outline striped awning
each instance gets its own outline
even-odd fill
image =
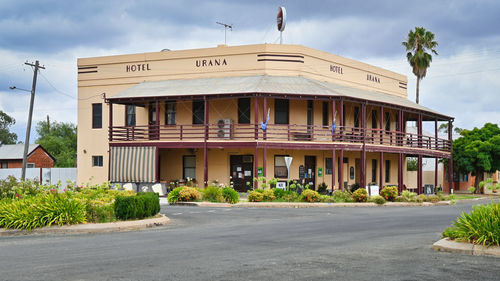
[[[131,182],[138,183],[151,183],[155,182],[156,176],[155,158],[156,154],[156,147],[111,147],[110,156],[110,182],[123,183],[127,183]]]

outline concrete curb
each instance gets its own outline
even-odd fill
[[[10,229],[0,229],[0,236],[14,236],[32,234],[77,234],[94,233],[117,232],[121,232],[139,230],[154,227],[167,225],[170,221],[169,218],[161,214],[161,217],[131,221],[125,221],[106,223],[94,223],[73,225],[53,226],[35,229],[30,231],[26,230]]]
[[[488,247],[480,245],[476,245],[471,243],[465,243],[453,241],[447,238],[444,238],[434,243],[432,247],[434,250],[439,251],[454,253],[465,254],[477,256],[489,256],[500,257],[500,246],[492,246]]]
[[[435,203],[425,202],[421,203],[407,202],[387,202],[383,205],[378,205],[372,202],[364,203],[318,203],[296,202],[240,202],[235,204],[204,202],[179,202],[170,205],[201,207],[221,207],[228,208],[226,207],[245,208],[322,208],[345,207],[382,207],[386,206],[389,207],[393,206],[398,207],[419,207],[438,206],[451,205],[450,201],[442,201]]]

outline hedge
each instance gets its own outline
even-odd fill
[[[121,220],[136,219],[140,219],[156,215],[160,210],[159,197],[157,193],[149,192],[143,192],[133,196],[117,196],[115,200],[115,212],[116,218]]]

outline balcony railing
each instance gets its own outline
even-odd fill
[[[320,142],[327,142],[364,143],[372,145],[399,146],[414,148],[419,148],[449,152],[451,147],[450,141],[433,137],[394,131],[387,131],[380,129],[367,129],[348,127],[337,127],[332,134],[331,127],[312,125],[290,125],[268,124],[266,131],[253,124],[232,124],[220,126],[222,124],[196,125],[186,124],[188,125],[163,125],[129,126],[114,126],[109,129],[109,141],[145,141],[149,140],[172,141],[202,141],[206,140],[215,141],[226,141],[230,140],[241,141],[257,140],[262,141]]]

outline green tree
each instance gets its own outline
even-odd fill
[[[448,123],[443,123],[439,126],[438,130],[439,132],[446,133],[448,132]],[[463,129],[458,127],[454,127],[453,129],[454,133],[459,134],[465,129]]]
[[[432,55],[427,52],[428,51],[438,55],[436,49],[438,42],[434,40],[435,35],[432,32],[428,31],[423,27],[415,27],[415,30],[410,30],[407,39],[401,44],[406,48],[407,54],[407,59],[409,63],[413,69],[413,73],[417,76],[416,95],[416,103],[419,104],[419,90],[420,80],[424,78],[426,74],[427,69],[432,61]]]
[[[76,163],[77,135],[76,125],[69,123],[50,122],[47,118],[47,121],[41,121],[37,123],[36,128],[39,137],[36,141],[36,143],[42,145],[56,160],[55,167],[74,167]]]
[[[0,143],[3,144],[15,144],[17,141],[17,135],[14,133],[10,132],[9,128],[13,125],[15,124],[15,119],[10,116],[1,110],[0,111]]]
[[[479,182],[483,181],[483,176],[484,172],[492,172],[500,170],[500,129],[497,124],[487,123],[481,128],[475,128],[472,130],[463,130],[461,133],[461,137],[453,142],[453,154],[454,170],[463,173],[471,173],[476,176],[475,186],[477,191],[479,188]]]

